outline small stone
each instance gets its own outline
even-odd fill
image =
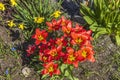
[[[31,71],[30,68],[26,67],[25,66],[22,70],[23,75],[26,77],[28,77],[29,76]]]

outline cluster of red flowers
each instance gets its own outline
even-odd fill
[[[91,33],[92,35],[92,31],[90,30],[86,31],[83,27],[78,24],[77,24],[73,27],[72,21],[68,20],[63,17],[58,20],[53,19],[52,22],[46,22],[47,26],[48,26],[48,30],[40,30],[38,27],[35,32],[35,33],[32,37],[34,40],[35,38],[35,45],[31,46],[27,49],[27,55],[30,56],[33,54],[36,48],[35,46],[37,46],[39,49],[39,60],[43,62],[44,70],[43,68],[42,74],[49,74],[51,77],[54,74],[60,74],[60,70],[58,68],[59,64],[57,63],[60,62],[66,64],[71,64],[75,67],[78,67],[78,63],[82,61],[88,60],[92,62],[96,61],[95,60],[93,55],[94,55],[93,47],[92,46],[90,41],[92,40]],[[52,36],[52,34],[56,35],[57,36]],[[59,35],[61,36],[58,36]]]

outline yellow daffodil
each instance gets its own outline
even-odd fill
[[[23,23],[21,23],[20,25],[19,23],[19,28],[22,30],[24,30],[25,27]]]
[[[10,2],[12,6],[16,6],[17,5],[16,0],[10,0]]]
[[[35,23],[40,23],[44,22],[44,17],[35,17],[34,20]]]
[[[5,10],[5,5],[4,4],[0,2],[0,10],[3,11]]]
[[[61,14],[61,12],[60,11],[56,11],[50,16],[55,16],[53,17],[58,18]]]
[[[11,27],[16,26],[14,22],[12,21],[14,20],[9,20],[11,21],[6,21],[8,22],[8,26]]]

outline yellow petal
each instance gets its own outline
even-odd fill
[[[3,11],[5,10],[5,5],[2,3],[0,3],[0,10]]]

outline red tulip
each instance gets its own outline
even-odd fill
[[[57,47],[55,47],[53,48],[48,51],[48,52],[46,53],[50,55],[50,59],[54,60],[58,60],[64,56],[64,53],[62,51],[62,45],[61,45]]]
[[[65,58],[67,58],[63,61],[68,64],[73,64],[75,66],[73,67],[78,67],[78,65],[79,61],[77,57],[78,57],[78,55],[74,50],[73,48],[69,47],[67,49],[67,53]]]
[[[42,70],[42,74],[49,74],[51,76],[54,74],[59,75],[60,74],[60,70],[58,68],[58,64],[55,64],[54,62],[50,62],[48,63],[43,65],[44,67],[43,72]]]
[[[65,37],[60,37],[62,38],[58,38],[56,39],[56,43],[59,47],[59,45],[66,46],[67,46],[67,40],[65,40]]]
[[[79,33],[72,32],[71,35],[71,39],[72,37],[71,42],[73,45],[76,44],[80,45],[85,43],[87,41],[88,37],[87,35],[83,35]]]
[[[62,31],[66,34],[70,34],[70,33],[72,29],[72,22],[70,21],[66,26],[62,26]]]
[[[27,56],[29,56],[34,53],[35,49],[36,49],[35,45],[29,45],[27,51],[26,49],[27,53]]]
[[[38,45],[41,43],[46,43],[46,39],[48,35],[48,34],[45,30],[41,30],[38,28],[37,28],[34,35],[33,34],[32,38],[36,39],[35,44]]]
[[[81,61],[86,60],[90,60],[88,61],[94,62],[95,60],[94,55],[93,57],[94,53],[94,52],[91,47],[82,47],[84,48],[80,48],[82,49],[78,51],[79,57],[80,62]]]
[[[54,31],[59,29],[60,28],[61,20],[58,20],[58,21],[54,19],[53,18],[52,22],[46,22],[46,23],[48,27],[49,32],[50,31]]]

